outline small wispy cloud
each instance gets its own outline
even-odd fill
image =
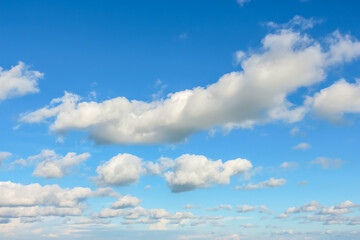
[[[318,165],[322,167],[324,169],[337,169],[341,167],[344,163],[344,161],[340,159],[332,159],[323,157],[319,157],[309,163],[312,165]]]
[[[311,148],[311,145],[305,142],[301,143],[299,143],[299,144],[291,148],[294,150],[306,150]]]

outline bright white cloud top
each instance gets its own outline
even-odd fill
[[[5,70],[0,67],[0,101],[15,97],[18,97],[33,93],[37,93],[40,91],[38,87],[38,80],[43,77],[43,73],[38,72],[40,71],[29,70],[30,67],[26,65],[22,62],[19,62],[19,65],[13,66],[9,70]]]

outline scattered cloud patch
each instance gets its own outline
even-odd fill
[[[271,178],[269,180],[261,182],[256,184],[252,184],[250,183],[246,185],[240,186],[236,186],[235,189],[240,190],[252,190],[264,188],[272,188],[281,186],[286,184],[286,180],[282,178],[279,179]]]
[[[284,169],[294,169],[298,168],[299,164],[296,162],[283,162],[280,167]]]
[[[318,165],[322,167],[324,169],[337,169],[341,167],[344,163],[344,161],[340,159],[332,159],[323,157],[319,157],[309,163],[312,165]]]
[[[299,143],[299,144],[293,147],[292,148],[292,149],[297,150],[306,150],[311,148],[311,145],[309,143],[303,142],[304,143]]]

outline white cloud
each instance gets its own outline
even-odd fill
[[[126,219],[136,219],[141,217],[142,216],[148,216],[149,212],[148,210],[140,206],[137,206],[137,207],[130,209],[118,209],[106,208],[101,211],[98,215],[98,217],[103,218],[110,218],[122,216],[123,217]]]
[[[321,208],[321,207],[320,203],[316,201],[313,201],[300,207],[294,207],[288,208],[285,212],[285,214],[299,213],[308,212],[314,212]]]
[[[0,218],[20,218],[20,223],[32,223],[42,221],[41,217],[54,216],[58,216],[62,217],[69,216],[81,216],[87,207],[85,200],[91,197],[113,197],[120,198],[119,194],[108,188],[100,188],[94,191],[88,188],[79,187],[71,188],[62,188],[57,185],[48,185],[42,186],[38,184],[34,184],[24,185],[15,183],[9,182],[0,182]]]
[[[124,97],[117,97],[103,102],[85,101],[80,101],[80,97],[66,92],[64,97],[53,100],[50,105],[36,111],[23,115],[19,121],[29,123],[42,122],[48,118],[55,117],[49,129],[59,133],[63,133],[73,130],[85,131],[90,133],[90,137],[100,144],[112,143],[123,144],[149,144],[175,142],[181,142],[188,136],[198,131],[210,129],[216,126],[222,126],[228,131],[234,128],[251,127],[256,124],[281,120],[289,123],[300,121],[309,110],[309,105],[299,107],[289,102],[287,97],[293,94],[299,88],[312,86],[326,79],[326,72],[335,64],[351,61],[360,55],[360,43],[356,40],[347,35],[343,36],[338,33],[331,35],[326,43],[322,45],[308,36],[290,29],[282,29],[270,34],[266,35],[262,42],[262,51],[248,55],[241,63],[242,71],[229,73],[221,77],[219,81],[206,87],[198,87],[169,94],[166,98],[149,102],[129,100]]]
[[[63,189],[57,185],[48,185],[42,186],[38,183],[26,185],[15,183],[9,182],[0,182],[0,196],[2,196],[0,199],[0,207],[17,207],[40,206],[72,207],[76,207],[80,203],[86,199],[90,197],[107,196],[118,196],[115,192],[110,189],[106,188],[101,188],[96,191],[92,191],[91,189],[87,188],[80,187],[76,187],[72,189],[67,188]]]
[[[296,162],[283,162],[280,167],[286,169],[295,169],[300,165]]]
[[[115,202],[110,206],[114,209],[120,209],[125,208],[136,207],[140,202],[141,204],[141,200],[136,197],[130,196],[131,195],[126,195],[121,197]]]
[[[68,174],[71,169],[75,166],[85,161],[90,157],[89,153],[78,154],[71,152],[68,153],[64,156],[60,156],[54,152],[56,151],[44,149],[40,154],[30,157],[26,160],[22,159],[15,161],[14,164],[21,164],[25,166],[29,163],[31,164],[34,161],[38,161],[35,169],[33,173],[33,176],[48,178],[60,178]]]
[[[172,159],[168,158],[162,157],[156,162],[147,162],[146,165],[146,170],[149,174],[156,175],[160,175],[164,173],[168,169],[173,167],[175,162]]]
[[[212,208],[207,208],[204,210],[209,211],[213,211],[226,210],[230,210],[230,211],[232,210],[232,206],[227,204],[220,204],[222,205]]]
[[[139,180],[140,176],[144,171],[142,159],[136,156],[129,154],[125,153],[123,154],[118,154],[102,165],[98,166],[96,172],[100,175],[94,178],[99,185],[112,186],[125,186],[136,182]]]
[[[340,159],[332,159],[323,157],[319,157],[314,160],[311,161],[310,164],[315,165],[319,165],[324,169],[336,169],[341,167],[344,163],[344,161]]]
[[[305,142],[301,143],[299,143],[299,144],[293,147],[292,148],[292,149],[297,150],[306,150],[311,148],[311,145]]]
[[[269,27],[277,29],[285,29],[283,28],[290,29],[299,28],[300,30],[304,30],[313,28],[316,24],[321,23],[322,21],[317,19],[311,18],[305,18],[301,16],[297,15],[296,15],[288,22],[284,24],[278,24],[274,22],[268,22],[266,25]]]
[[[286,180],[282,178],[279,179],[271,178],[269,180],[261,182],[256,184],[252,184],[250,183],[246,185],[240,186],[236,186],[235,189],[240,190],[251,190],[263,188],[272,188],[284,185],[285,183],[286,185]]]
[[[231,176],[243,173],[249,170],[252,166],[249,160],[239,158],[234,160],[230,160],[223,163],[221,160],[213,161],[210,160],[204,156],[198,155],[193,155],[185,154],[175,160],[175,164],[171,171],[166,172],[164,175],[172,192],[178,193],[179,192],[190,191],[199,188],[206,188],[216,184],[229,184]]]
[[[1,166],[3,161],[5,160],[12,155],[10,152],[0,152],[0,168]]]
[[[312,106],[316,114],[321,117],[328,118],[330,121],[337,122],[341,120],[344,114],[349,113],[360,113],[360,80],[358,80],[353,84],[346,82],[343,78],[330,86],[321,90],[320,92],[315,94],[311,101]]]
[[[0,101],[15,97],[23,96],[30,93],[35,93],[39,92],[39,88],[37,87],[38,79],[42,78],[43,74],[37,71],[29,70],[29,66],[28,66],[21,62],[19,62],[17,66],[12,66],[10,70],[5,70],[0,67]]]
[[[241,206],[237,206],[236,209],[237,212],[248,212],[255,211],[259,208],[257,206],[243,205]]]

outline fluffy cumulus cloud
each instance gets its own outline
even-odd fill
[[[240,186],[236,186],[235,189],[240,190],[253,190],[263,188],[272,188],[281,186],[285,184],[286,184],[286,180],[282,178],[278,179],[274,178],[269,178],[271,179],[261,182],[260,182],[256,184],[252,184],[250,183],[246,185]]]
[[[107,188],[101,188],[95,191],[88,188],[79,187],[71,188],[62,188],[57,185],[48,185],[42,186],[36,183],[35,184],[23,185],[18,183],[8,182],[0,182],[0,195],[2,196],[0,199],[0,217],[5,218],[22,218],[26,217],[32,219],[22,219],[27,222],[38,221],[38,217],[43,216],[78,216],[82,215],[85,206],[83,203],[88,197],[103,197],[107,196],[112,197],[120,197],[120,195],[112,190]]]
[[[245,173],[252,168],[251,162],[245,159],[240,158],[223,162],[221,160],[213,161],[202,155],[195,155],[185,154],[179,157],[174,160],[169,158],[162,157],[157,162],[146,161],[134,155],[125,153],[116,155],[108,161],[97,167],[98,176],[93,178],[98,185],[103,186],[126,186],[138,182],[142,175],[159,175],[165,178],[171,191],[175,193],[194,190],[200,188],[207,188],[217,184],[225,185],[230,183],[231,176]]]
[[[314,111],[317,115],[322,117],[327,118],[331,121],[337,122],[341,120],[344,114],[349,113],[360,113],[360,82],[359,78],[355,83],[348,83],[343,78],[330,86],[321,90],[320,92],[315,94],[315,96],[311,99]]]
[[[220,160],[214,161],[210,160],[204,156],[198,155],[193,155],[185,154],[175,160],[172,170],[167,172],[164,174],[169,187],[170,187],[172,192],[176,193],[180,192],[189,191],[199,188],[206,188],[216,184],[229,184],[231,176],[247,172],[252,166],[251,162],[245,159],[237,159],[224,162]]]
[[[39,92],[38,84],[38,80],[43,77],[43,74],[38,71],[29,70],[29,66],[28,66],[21,62],[19,62],[18,65],[12,67],[8,70],[4,70],[4,69],[0,67],[0,101],[8,99],[13,97],[17,97],[32,93],[36,93]]]
[[[99,176],[95,178],[96,182],[100,185],[117,186],[125,186],[136,182],[139,180],[140,176],[144,171],[142,159],[136,156],[129,154],[126,153],[122,154],[118,154],[102,165],[98,166],[96,171]]]
[[[337,32],[328,37],[326,43],[320,43],[309,36],[289,28],[287,29],[278,29],[264,37],[261,50],[250,54],[244,54],[239,60],[242,71],[225,74],[216,82],[206,87],[200,87],[172,93],[163,99],[147,102],[128,99],[124,97],[118,97],[101,102],[89,101],[82,101],[80,97],[74,94],[66,93],[64,97],[55,99],[47,106],[38,110],[23,115],[19,121],[28,123],[43,122],[49,118],[53,119],[50,129],[58,133],[63,133],[73,130],[86,131],[99,144],[115,143],[120,144],[147,144],[177,142],[182,141],[188,136],[198,131],[210,129],[216,126],[221,126],[228,130],[235,128],[251,127],[256,124],[281,120],[289,123],[300,121],[312,106],[310,97],[305,105],[297,106],[289,101],[288,97],[295,93],[299,88],[312,86],[324,80],[328,69],[344,62],[350,62],[360,55],[360,42],[348,35],[342,35]],[[358,112],[356,104],[344,108],[344,112]],[[314,105],[318,110],[321,105],[315,96]],[[333,110],[326,110],[325,113],[333,113]],[[357,88],[356,84],[350,88]]]
[[[114,209],[118,209],[134,207],[141,203],[141,200],[136,197],[130,196],[131,195],[126,195],[121,197],[115,202],[110,206]]]
[[[33,176],[48,178],[60,178],[68,174],[71,169],[75,166],[85,161],[90,157],[90,153],[77,154],[73,152],[68,152],[65,156],[61,156],[57,154],[52,150],[44,150],[39,154],[28,158],[28,162],[29,161],[39,160],[33,173]]]
[[[42,186],[38,183],[26,185],[10,182],[0,182],[0,195],[2,196],[0,199],[0,207],[38,206],[46,206],[69,207],[75,207],[84,200],[89,197],[104,196],[118,196],[115,192],[110,189],[105,188],[101,188],[96,191],[92,191],[90,188],[76,187],[72,189],[66,188],[64,189],[57,185],[48,185]]]

